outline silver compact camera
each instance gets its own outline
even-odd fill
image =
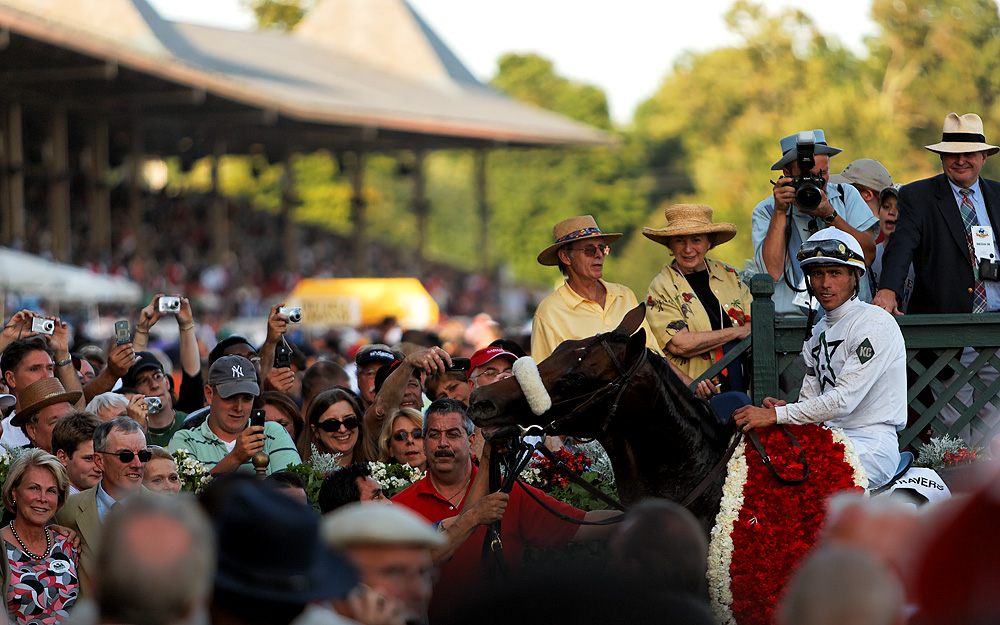
[[[180,311],[181,301],[179,297],[169,296],[159,297],[158,306],[158,312],[163,313],[170,313],[175,314]]]
[[[31,331],[36,333],[50,335],[54,334],[55,325],[55,321],[53,320],[41,317],[33,317]]]
[[[146,397],[145,400],[148,407],[147,414],[156,414],[162,411],[162,400],[158,397]]]
[[[291,323],[297,323],[301,321],[301,307],[279,307],[278,312],[280,314],[286,316]]]

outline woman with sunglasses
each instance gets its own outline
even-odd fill
[[[404,464],[417,468],[421,471],[426,471],[426,458],[423,446],[423,416],[419,411],[411,408],[402,408],[392,414],[385,420],[379,437],[380,461]]]
[[[370,460],[364,456],[363,448],[357,445],[360,435],[362,409],[360,398],[349,390],[340,387],[336,387],[321,392],[315,396],[308,406],[306,424],[299,442],[299,452],[304,463],[312,456],[314,447],[319,453],[340,454],[338,466],[342,467],[354,462],[364,462]]]
[[[56,457],[39,449],[32,449],[23,453],[11,466],[2,490],[4,508],[15,513],[13,521],[2,529],[6,557],[0,559],[3,575],[3,588],[9,622],[18,624],[39,623],[60,623],[77,600],[79,583],[77,572],[79,553],[66,538],[47,527],[68,496],[69,484],[65,469]]]
[[[691,378],[696,378],[706,371],[726,352],[750,333],[750,305],[753,298],[733,267],[707,258],[708,251],[732,239],[736,233],[736,226],[730,223],[712,223],[713,210],[709,206],[694,204],[676,204],[665,208],[666,228],[642,228],[644,236],[670,249],[674,259],[665,264],[649,286],[646,301],[646,320],[669,360]],[[712,381],[703,381],[698,387],[699,395],[706,397],[721,391],[745,391],[748,385],[743,375],[742,362],[737,362]]]
[[[635,295],[627,286],[603,281],[604,261],[610,253],[610,244],[621,237],[621,233],[602,233],[591,215],[569,218],[559,223],[553,229],[554,243],[541,252],[536,259],[544,266],[558,266],[566,282],[541,302],[535,312],[532,329],[531,356],[538,362],[549,356],[564,340],[579,339],[614,330],[626,314],[638,305]],[[662,354],[645,320],[641,326],[646,332],[647,346],[658,354]]]

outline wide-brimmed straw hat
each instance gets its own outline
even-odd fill
[[[555,225],[553,229],[554,243],[542,251],[537,258],[539,263],[546,266],[555,266],[559,264],[558,257],[558,250],[565,244],[576,241],[600,237],[604,238],[608,244],[622,237],[622,233],[602,233],[598,227],[594,218],[590,215],[584,215],[564,220]]]
[[[668,223],[666,227],[657,229],[644,227],[641,233],[646,237],[665,246],[669,246],[669,237],[674,236],[703,234],[708,235],[713,247],[731,240],[735,236],[737,229],[733,223],[712,223],[713,209],[707,205],[695,204],[674,204],[666,208],[664,213]]]
[[[21,406],[21,410],[17,412],[11,421],[12,425],[20,427],[27,423],[31,416],[46,407],[56,404],[66,402],[73,404],[80,399],[82,393],[78,391],[66,391],[58,378],[51,377],[38,380],[25,387],[24,391],[19,394]]]
[[[993,155],[1000,151],[1000,147],[995,146],[985,143],[985,139],[982,119],[977,114],[971,113],[960,116],[953,112],[946,116],[943,125],[942,141],[924,148],[936,153],[946,153],[959,154],[964,153],[986,151],[988,155]]]

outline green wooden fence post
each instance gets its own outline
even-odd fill
[[[774,279],[768,274],[763,273],[752,276],[750,289],[754,299],[751,306],[752,352],[753,371],[752,380],[752,397],[755,404],[759,405],[767,396],[778,397],[777,359],[775,352],[775,306],[771,298],[774,292]]]

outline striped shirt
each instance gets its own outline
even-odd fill
[[[185,449],[191,452],[199,462],[204,463],[210,472],[228,453],[227,445],[212,432],[209,426],[210,416],[196,429],[186,429],[177,431],[170,440],[169,451],[173,452],[178,449]],[[285,469],[289,464],[299,464],[301,460],[287,431],[276,422],[268,421],[265,425],[265,439],[264,452],[270,456],[267,474]],[[247,461],[239,467],[239,471],[254,472],[252,462]]]

